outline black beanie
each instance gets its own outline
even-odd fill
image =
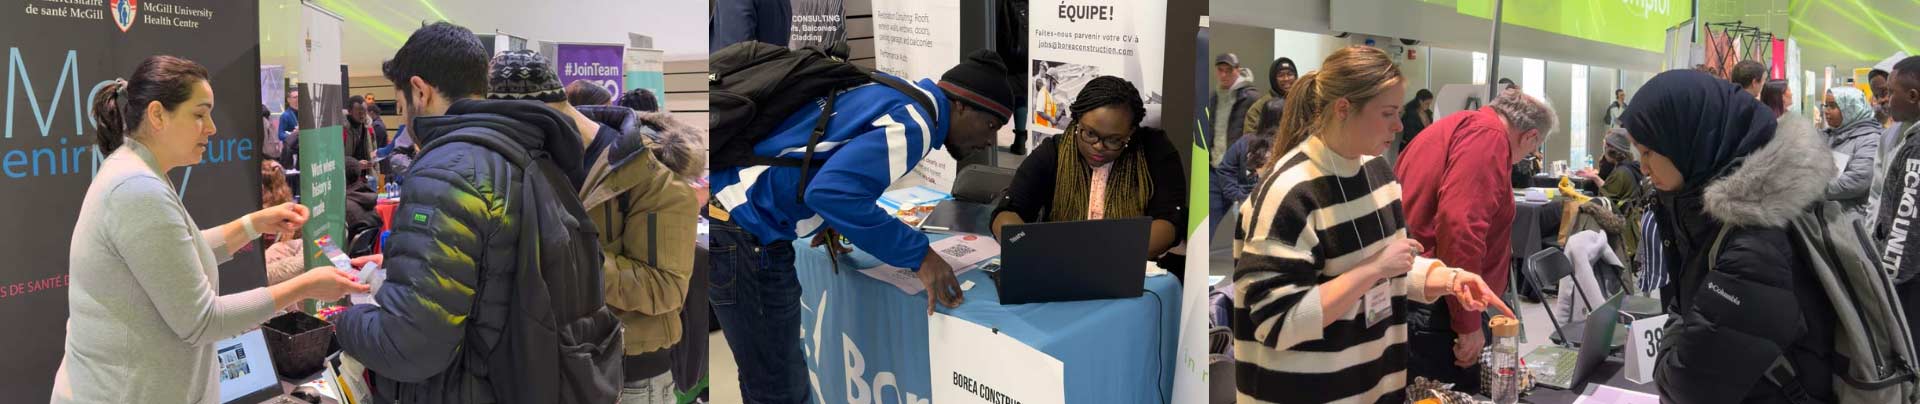
[[[501,53],[492,59],[487,98],[498,100],[536,100],[542,102],[560,102],[566,100],[566,94],[548,59],[536,52],[529,50],[518,50]]]
[[[942,75],[939,85],[951,99],[959,100],[983,111],[993,114],[1001,120],[1007,120],[1013,113],[1009,106],[1014,104],[1012,90],[1006,83],[1008,72],[997,53],[991,50],[981,49],[969,53],[963,61]]]

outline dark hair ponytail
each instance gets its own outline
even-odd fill
[[[118,80],[101,87],[94,95],[93,112],[96,134],[96,143],[101,154],[110,154],[124,143],[125,137],[142,124],[148,104],[158,100],[169,112],[191,98],[195,84],[208,80],[210,75],[204,67],[192,61],[166,55],[156,55],[144,59],[138,66],[130,80]]]
[[[110,154],[122,144],[127,130],[124,115],[124,91],[127,85],[125,80],[118,79],[100,88],[94,95],[94,101],[92,108],[96,133],[96,143],[101,154]]]

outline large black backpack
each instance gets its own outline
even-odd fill
[[[843,91],[871,83],[886,85],[913,98],[922,108],[932,113],[939,111],[927,96],[904,80],[862,68],[812,48],[794,49],[758,42],[741,42],[726,47],[711,55],[709,83],[709,119],[710,168],[714,170],[755,166],[787,166],[804,168],[799,188],[803,194],[810,179],[814,148],[824,134],[838,94]],[[826,98],[819,119],[808,141],[802,159],[754,156],[752,148],[773,134],[773,130],[788,117],[822,97]]]
[[[605,307],[602,258],[598,232],[558,164],[541,153],[531,153],[496,130],[480,128],[459,130],[435,140],[425,148],[430,150],[445,144],[468,143],[482,146],[505,157],[520,173],[519,188],[505,191],[519,222],[517,261],[509,274],[482,273],[476,291],[508,287],[505,323],[496,338],[487,338],[481,327],[469,325],[462,349],[468,349],[479,363],[464,364],[470,374],[489,381],[496,401],[508,403],[612,403],[618,399],[623,380],[623,331],[620,321]],[[490,306],[477,304],[473,318],[482,318],[478,311]]]

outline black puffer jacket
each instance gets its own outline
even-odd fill
[[[521,187],[521,170],[487,147],[469,143],[450,143],[426,150],[410,169],[385,252],[388,279],[375,298],[379,305],[357,305],[334,317],[340,346],[374,373],[374,390],[382,399],[410,403],[496,403],[486,364],[476,346],[492,346],[500,341],[512,288],[481,286],[482,277],[495,285],[511,285],[519,244],[519,205],[508,203],[508,196]],[[574,182],[581,181],[584,149],[570,119],[539,103],[524,101],[457,100],[443,116],[417,118],[411,128],[423,147],[446,135],[471,129],[503,133],[536,157],[550,159]],[[567,183],[553,184],[564,189],[557,195],[535,196],[531,203],[579,203]],[[606,327],[617,327],[617,321],[608,315]],[[555,307],[563,316],[576,309]]]
[[[1671,318],[1660,346],[1656,377],[1664,403],[1784,403],[1787,397],[1762,375],[1783,354],[1797,371],[1799,382],[1816,401],[1833,403],[1832,370],[1834,316],[1832,308],[1813,273],[1802,264],[1808,253],[1796,249],[1784,225],[1823,197],[1823,190],[1835,171],[1824,141],[1805,120],[1782,120],[1771,142],[1751,153],[1743,163],[1692,196],[1660,195],[1656,210],[1668,263],[1680,263],[1673,280],[1661,292]],[[1707,261],[1710,247],[1722,226],[1731,226],[1711,271]]]

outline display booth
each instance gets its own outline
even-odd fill
[[[0,373],[0,395],[24,403],[49,398],[53,374],[61,361],[68,309],[68,247],[86,189],[104,157],[96,152],[91,111],[95,89],[129,74],[142,59],[154,55],[175,55],[207,66],[218,105],[211,118],[220,131],[210,139],[202,163],[168,173],[190,214],[201,223],[222,223],[259,209],[260,76],[258,1],[212,0],[185,5],[114,0],[92,2],[29,1],[0,13],[0,44],[6,47],[5,129],[0,138],[0,202],[0,255],[9,261],[0,268],[0,320],[9,330],[0,334],[0,346],[7,346],[9,364]],[[260,249],[251,247],[221,267],[220,293],[233,293],[262,286],[266,282]]]
[[[802,342],[814,397],[823,402],[898,402],[1153,403],[1198,401],[1207,393],[1197,387],[1206,369],[1203,338],[1183,333],[1186,316],[1199,317],[1205,276],[1193,275],[1191,291],[1165,272],[1147,277],[1142,295],[1136,298],[1002,305],[996,283],[977,268],[957,276],[967,289],[963,305],[928,316],[925,291],[906,291],[919,281],[881,273],[881,263],[861,251],[834,259],[804,240],[795,242],[795,265],[801,285]],[[1177,86],[1167,87],[1161,78],[1194,76],[1207,70],[1188,59],[1165,61],[1168,54],[1203,54],[1194,50],[1199,9],[1153,0],[1101,0],[1073,5],[1030,3],[1028,11],[1028,107],[1024,118],[1035,135],[1029,146],[1066,128],[1072,101],[1086,81],[1101,75],[1119,76],[1138,86],[1148,110],[1142,125],[1166,127],[1177,146],[1194,139],[1187,124],[1201,110],[1163,114],[1162,104],[1205,98],[1204,93],[1172,95],[1167,91],[1191,91],[1183,78]],[[968,40],[990,28],[970,24],[993,20],[1000,8],[953,0],[872,0],[870,15],[850,21],[871,26],[850,28],[852,62],[910,80],[937,79],[982,41]],[[891,188],[897,191],[951,193],[960,163],[937,151]],[[809,17],[796,0],[792,47],[805,46],[805,23],[833,18]],[[1189,214],[1188,233],[1204,228],[1205,210]],[[1205,254],[1198,254],[1187,266],[1196,274],[1205,273]],[[1190,183],[1203,183],[1206,158],[1199,158]],[[974,237],[992,241],[990,236],[929,233],[929,238]],[[1204,206],[1205,187],[1195,187],[1197,201]],[[1182,355],[1187,345],[1198,347],[1193,359]],[[1205,157],[1205,148],[1180,150]],[[1176,378],[1193,380],[1176,389]],[[1168,31],[1183,26],[1177,39]],[[871,31],[871,39],[854,35]]]

